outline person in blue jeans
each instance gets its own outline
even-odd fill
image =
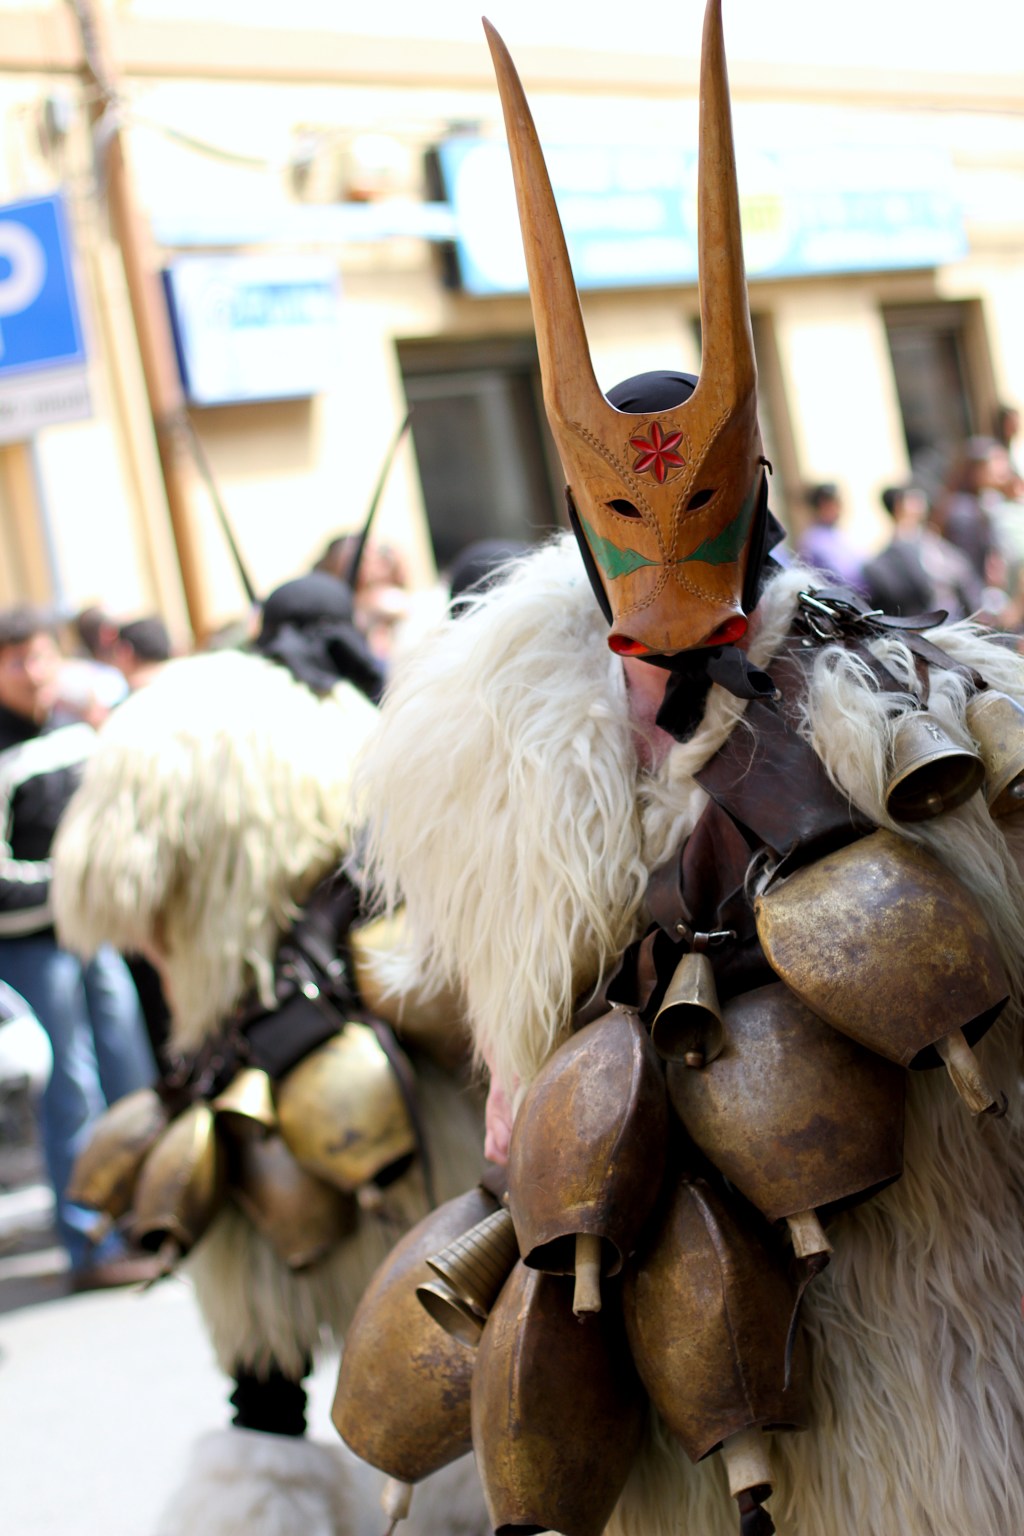
[[[59,819],[77,786],[95,734],[85,723],[58,725],[51,716],[61,655],[47,615],[25,605],[0,611],[0,977],[24,997],[50,1038],[54,1065],[41,1107],[43,1148],[57,1204],[57,1228],[69,1259],[73,1287],[83,1289],[128,1283],[149,1277],[152,1260],[127,1254],[119,1238],[111,1235],[96,1246],[89,1237],[96,1225],[96,1215],[73,1205],[64,1197],[73,1164],[99,1114],[114,1100],[155,1080],[156,1069],[134,984],[122,958],[109,948],[87,962],[59,946],[52,926],[50,849]]]

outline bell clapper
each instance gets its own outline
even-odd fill
[[[1001,1114],[1005,1107],[1005,1102],[992,1093],[985,1081],[976,1058],[961,1030],[956,1030],[936,1042],[936,1049],[943,1060],[955,1088],[973,1114],[992,1113]]]
[[[815,1211],[807,1210],[786,1218],[795,1255],[801,1259],[820,1259],[820,1267],[824,1267],[832,1253],[833,1249]]]
[[[397,1525],[409,1515],[413,1491],[413,1486],[394,1478],[387,1478],[381,1497],[381,1506],[390,1523],[386,1536],[393,1536]]]
[[[600,1312],[602,1304],[600,1289],[601,1259],[601,1239],[593,1234],[577,1233],[575,1243],[575,1286],[573,1302],[573,1312],[577,1317]]]
[[[758,1427],[737,1432],[723,1441],[721,1448],[731,1496],[737,1500],[741,1517],[741,1536],[772,1536],[775,1527],[767,1511],[761,1507],[765,1499],[770,1497],[773,1489],[771,1467],[764,1435]]]

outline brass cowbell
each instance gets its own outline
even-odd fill
[[[995,818],[1005,817],[1024,809],[1024,710],[1011,696],[994,689],[987,689],[974,694],[966,706],[966,722],[978,746],[985,768],[985,794],[990,814]]]
[[[427,1311],[448,1333],[470,1345],[477,1344],[492,1306],[520,1255],[511,1214],[502,1207],[425,1262],[439,1279],[419,1284],[416,1294]]]
[[[263,1139],[276,1129],[277,1120],[271,1079],[265,1071],[251,1066],[241,1069],[224,1090],[213,1100],[212,1107],[219,1119],[238,1137]]]
[[[885,809],[895,821],[911,823],[927,819],[957,808],[975,793],[985,777],[985,765],[977,753],[956,744],[948,735],[934,715],[925,709],[918,709],[903,717],[898,725],[891,756],[890,773],[885,796]]]
[[[712,966],[706,951],[707,942],[718,935],[695,934],[693,940],[693,949],[681,958],[669,983],[651,1029],[651,1039],[659,1055],[665,1060],[679,1062],[695,1068],[706,1066],[720,1054],[724,1044],[722,1017]]]

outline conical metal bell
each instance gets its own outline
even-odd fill
[[[180,1255],[188,1252],[202,1237],[222,1204],[225,1186],[223,1160],[215,1129],[215,1118],[209,1106],[199,1101],[178,1115],[152,1149],[141,1169],[134,1196],[131,1235],[134,1242],[150,1251],[165,1250],[169,1241]]]
[[[721,1053],[724,1041],[723,1023],[712,966],[706,953],[690,952],[682,957],[670,981],[651,1029],[651,1039],[659,1055],[667,1061],[682,1062],[693,1068],[704,1067]]]
[[[267,1073],[257,1068],[249,1067],[241,1070],[222,1093],[212,1103],[213,1110],[234,1137],[265,1137],[276,1128],[277,1120],[271,1079]]]
[[[463,1343],[438,1328],[417,1299],[416,1288],[432,1279],[426,1260],[495,1211],[496,1200],[479,1186],[432,1211],[397,1244],[366,1287],[346,1336],[332,1413],[333,1422],[341,1437],[356,1455],[400,1483],[413,1484],[468,1452],[471,1447],[470,1392],[475,1356]]]
[[[966,710],[967,725],[979,748],[986,770],[984,790],[990,814],[997,819],[1024,810],[1024,709],[1008,695],[992,688],[975,694],[968,703]]]
[[[95,1125],[88,1142],[76,1160],[67,1194],[68,1201],[100,1212],[116,1221],[130,1209],[138,1174],[144,1160],[168,1122],[167,1109],[154,1089],[146,1087],[126,1095],[112,1104]]]
[[[494,1302],[519,1256],[513,1221],[508,1210],[499,1209],[426,1261],[440,1283],[429,1282],[417,1288],[417,1295],[429,1314],[451,1335],[471,1345],[478,1343],[484,1324]]]
[[[894,742],[885,802],[887,812],[896,821],[911,823],[927,819],[957,808],[980,788],[985,778],[985,764],[978,754],[955,743],[930,711],[919,709],[905,716],[899,724]]]

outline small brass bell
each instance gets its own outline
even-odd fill
[[[428,1312],[449,1334],[473,1346],[478,1342],[491,1307],[519,1257],[519,1251],[511,1214],[503,1208],[494,1212],[426,1261],[441,1283],[429,1282],[417,1287],[417,1295]]]
[[[682,957],[670,981],[651,1029],[651,1038],[657,1052],[665,1060],[683,1062],[695,1068],[704,1067],[721,1053],[724,1041],[722,1018],[712,966],[706,953],[693,951]]]
[[[892,750],[891,770],[885,797],[885,809],[895,821],[911,823],[931,818],[957,808],[979,789],[985,777],[985,764],[977,753],[956,744],[929,710],[919,709],[903,717],[898,726]]]
[[[966,708],[966,723],[978,745],[986,769],[985,794],[990,814],[995,818],[1002,818],[1024,809],[1024,709],[1006,694],[991,688],[973,695]]]
[[[211,1103],[214,1112],[229,1131],[239,1138],[263,1138],[276,1128],[277,1122],[271,1079],[266,1072],[254,1067],[241,1069],[222,1093]]]

